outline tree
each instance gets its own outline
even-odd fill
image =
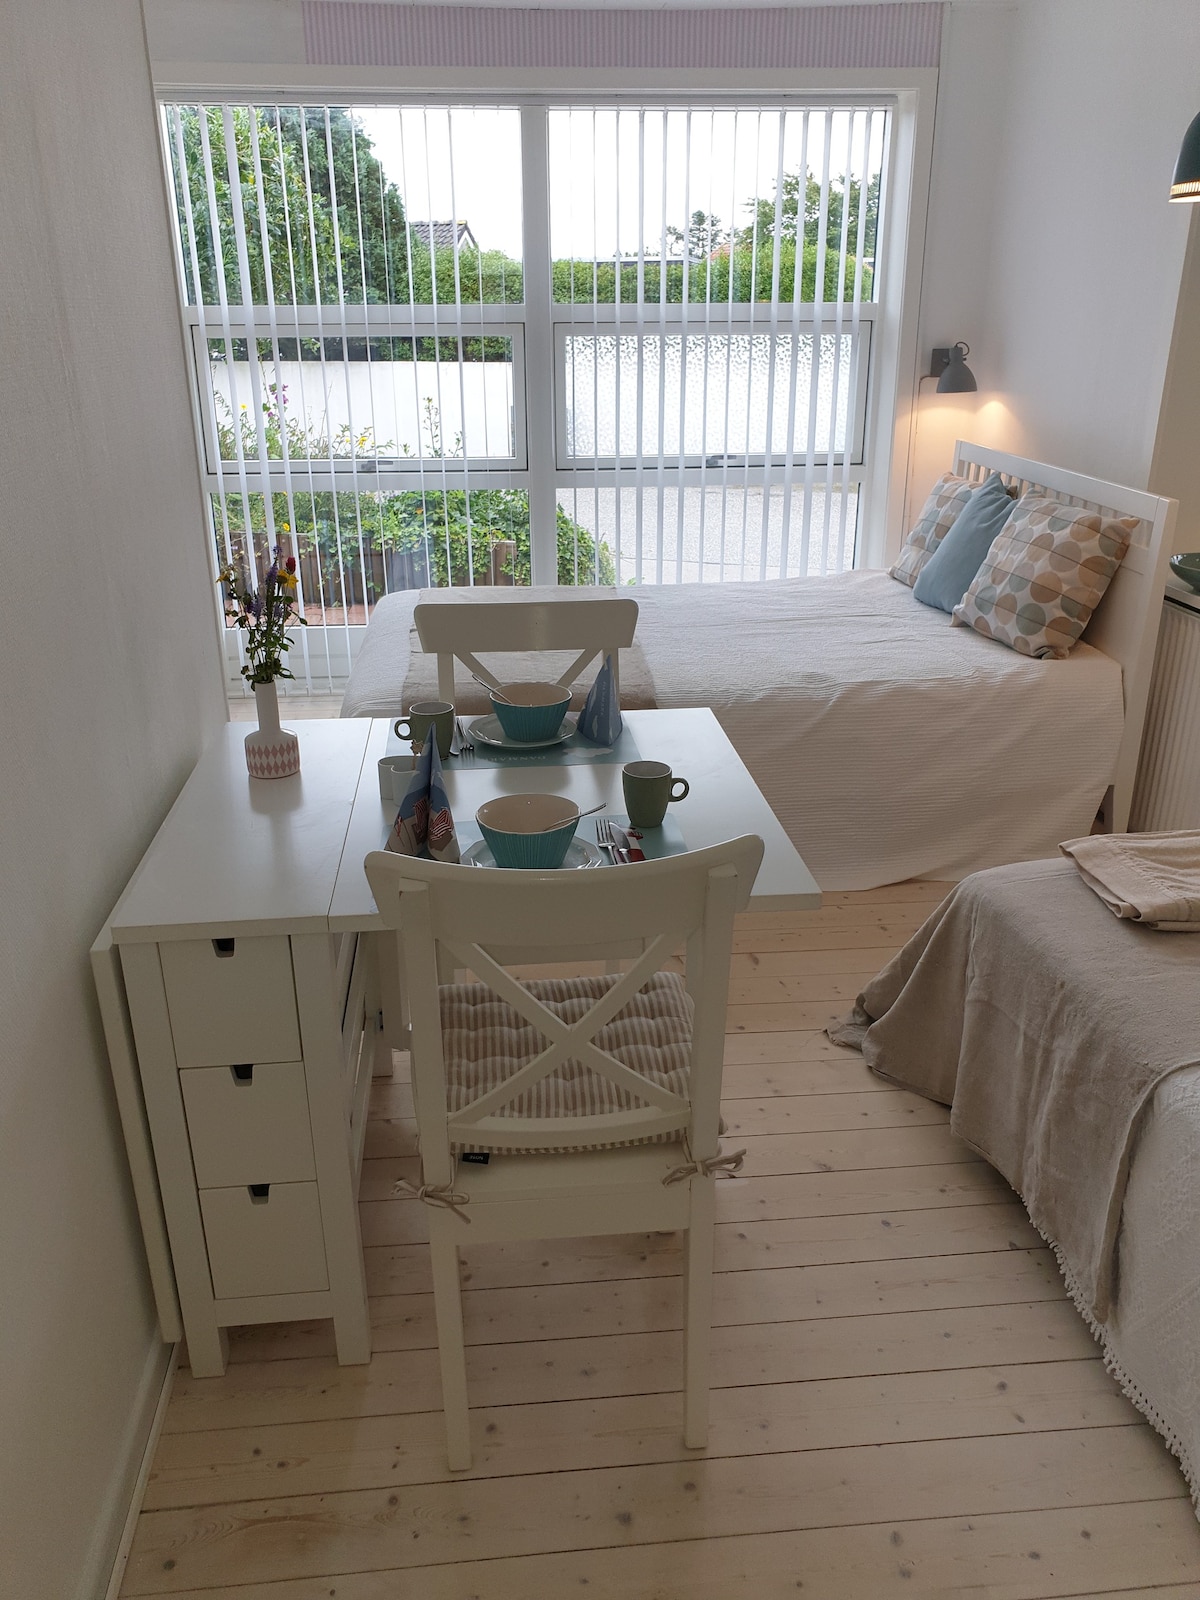
[[[796,241],[800,227],[800,173],[785,174],[773,199],[756,198],[746,204],[753,217],[749,226],[737,231],[738,244],[770,256],[776,237],[776,216],[779,212],[778,241]],[[859,209],[863,199],[861,182],[843,176],[828,183],[825,208],[826,249],[840,255],[844,206],[847,220],[846,235],[847,253],[852,256],[858,248]],[[819,242],[821,219],[821,183],[809,172],[804,184],[803,242],[815,250]],[[862,259],[873,262],[875,254],[880,188],[879,174],[868,183],[863,228]]]
[[[370,140],[353,114],[340,108],[179,106],[170,109],[168,127],[173,179],[189,300],[217,304],[223,287],[229,302],[299,304],[380,303],[408,300],[407,229],[403,202],[395,185],[386,179]],[[211,167],[217,226],[213,235],[207,172]],[[249,282],[243,285],[239,231],[244,239]],[[199,285],[192,257],[188,216],[192,218]]]
[[[693,262],[702,261],[726,241],[727,235],[717,216],[708,214],[701,210],[697,210],[692,213],[686,236],[682,230],[670,224],[664,230],[664,238],[669,248],[664,252],[669,256],[683,254],[686,241],[686,255]]]

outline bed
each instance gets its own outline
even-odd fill
[[[916,876],[951,881],[992,865],[1044,856],[1063,838],[1086,833],[1101,807],[1108,827],[1123,828],[1128,817],[1162,596],[1174,502],[959,441],[951,470],[978,483],[995,470],[1020,491],[1032,486],[1074,505],[1139,519],[1130,549],[1080,644],[1062,661],[1025,658],[915,601],[911,590],[882,571],[746,584],[639,587],[638,671],[624,676],[651,686],[644,703],[667,708],[709,704],[823,889],[863,889]],[[402,710],[413,661],[412,615],[418,592],[390,595],[378,603],[345,692],[342,715],[387,715]]]
[[[1114,916],[1084,881],[1073,862],[1060,857],[975,874],[963,882],[863,992],[852,1016],[829,1030],[839,1042],[858,1046],[874,1072],[951,1107],[951,1129],[993,1164],[1023,1197],[1035,1225],[1055,1251],[1070,1294],[1104,1350],[1107,1366],[1177,1455],[1200,1508],[1200,1090],[1200,1029],[1194,1000],[1200,989],[1200,934],[1160,932]]]

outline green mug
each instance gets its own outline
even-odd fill
[[[623,791],[627,813],[631,824],[638,828],[656,828],[662,825],[668,803],[684,799],[689,792],[687,779],[673,776],[670,765],[655,761],[635,761],[624,765],[622,772]],[[682,786],[679,793],[675,792],[676,786]]]
[[[430,700],[415,703],[409,707],[408,714],[396,720],[394,730],[397,738],[410,740],[415,751],[422,749],[431,726],[434,730],[440,756],[444,759],[449,755],[454,735],[455,711],[453,704],[447,702]]]

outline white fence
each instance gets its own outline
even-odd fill
[[[259,365],[257,394],[266,394],[277,381],[283,391],[288,419],[303,421],[312,436],[333,439],[344,426],[356,440],[369,433],[380,456],[409,456],[428,461],[438,456],[511,457],[513,450],[513,366],[508,362],[317,361]],[[215,360],[210,363],[214,391],[233,414],[255,406],[256,390],[250,362]]]

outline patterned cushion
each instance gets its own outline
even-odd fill
[[[1028,656],[1064,658],[1077,643],[1128,548],[1138,518],[1108,519],[1030,490],[1024,495],[994,542],[971,585],[952,614],[953,620]]]
[[[545,1048],[548,1041],[525,1018],[484,984],[443,985],[439,992],[449,1112],[458,1111],[510,1076]],[[596,1045],[644,1076],[687,1100],[693,1008],[681,975],[659,971],[594,1038]],[[586,1117],[634,1107],[642,1102],[580,1062],[567,1058],[537,1084],[494,1114],[506,1117]],[[621,978],[613,976],[537,980],[523,986],[564,1021],[575,1023]],[[656,1136],[665,1142],[679,1138],[677,1133]],[[454,1148],[484,1149],[484,1144]],[[561,1148],[596,1148],[592,1145]]]
[[[907,536],[896,563],[890,570],[890,576],[911,587],[924,566],[969,500],[973,486],[968,479],[946,472],[934,486],[916,523]]]

